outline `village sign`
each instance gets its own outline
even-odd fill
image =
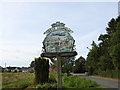
[[[69,34],[73,32],[72,30],[64,26],[66,25],[64,23],[56,22],[57,23],[53,23],[51,26],[53,27],[49,28],[46,32],[43,33],[46,34],[47,34],[43,42],[43,53],[41,55],[42,57],[46,57],[50,58],[54,57],[57,58],[57,66],[56,64],[57,68],[57,88],[62,88],[62,80],[61,75],[62,77],[61,70],[61,57],[69,57],[77,55],[77,53],[78,52],[74,51],[74,48],[75,44],[74,46],[75,41],[71,35]]]
[[[77,54],[74,50],[74,48],[75,44],[74,46],[75,41],[71,35],[69,34],[73,32],[72,30],[64,26],[66,25],[64,23],[56,22],[57,23],[53,23],[51,26],[53,27],[49,28],[46,32],[43,33],[46,34],[47,34],[43,42],[43,48],[44,52],[40,55],[50,57],[56,57],[57,53],[58,54],[62,56],[73,56]]]

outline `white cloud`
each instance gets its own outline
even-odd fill
[[[79,56],[78,54],[78,58],[80,55],[85,57],[86,59],[87,55],[87,54],[89,50],[86,48],[89,47],[90,49],[91,45],[89,45],[93,42],[91,41],[96,41],[97,43],[97,39],[100,33],[100,31],[92,31],[92,32],[85,35],[79,36],[79,34],[74,36],[76,43],[76,48],[78,52]]]
[[[40,51],[41,53],[40,48],[41,47],[35,47],[31,46],[33,47],[25,46],[19,46],[17,47],[11,47],[7,48],[9,47],[4,47],[4,49],[0,49],[1,53],[1,56],[2,64],[6,63],[5,62],[9,64],[10,65],[16,65],[20,66],[29,65],[29,63],[33,60],[34,60],[35,57],[39,57],[40,55]]]

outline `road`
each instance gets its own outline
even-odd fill
[[[120,81],[114,80],[105,79],[101,78],[97,78],[92,76],[87,76],[83,74],[72,74],[74,75],[84,77],[86,78],[94,81],[104,88],[118,88],[119,86],[119,90],[120,90]]]

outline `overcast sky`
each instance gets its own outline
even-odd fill
[[[99,42],[97,40],[100,34],[106,32],[105,29],[107,27],[107,23],[109,22],[111,18],[116,18],[118,14],[118,6],[117,2],[84,2],[86,3],[80,2],[75,3],[71,2],[45,2],[47,3],[37,2],[33,3],[33,2],[24,3],[20,2],[16,3],[14,2],[10,2],[12,3],[1,3],[0,6],[0,66],[5,66],[5,62],[8,66],[29,66],[30,63],[35,57],[39,57],[41,52],[42,46],[42,42],[46,36],[43,34],[48,28],[52,27],[50,25],[55,22],[58,21],[62,22],[66,24],[66,27],[68,27],[74,31],[72,34],[75,40],[76,50],[78,53],[77,59],[80,55],[86,58],[89,51],[86,47],[92,48],[91,47],[91,45],[92,41]]]

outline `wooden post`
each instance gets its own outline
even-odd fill
[[[57,59],[57,86],[58,90],[60,88],[62,88],[62,80],[61,67],[61,58],[58,54]]]
[[[56,57],[57,59],[56,63],[57,71],[57,86],[58,90],[60,89],[58,88],[62,88],[62,79],[61,66],[61,60],[62,58],[61,57],[69,56],[73,56],[77,55],[77,52],[75,51],[71,52],[67,52],[57,53],[48,53],[46,52],[41,54],[41,57],[49,57],[47,58]]]

